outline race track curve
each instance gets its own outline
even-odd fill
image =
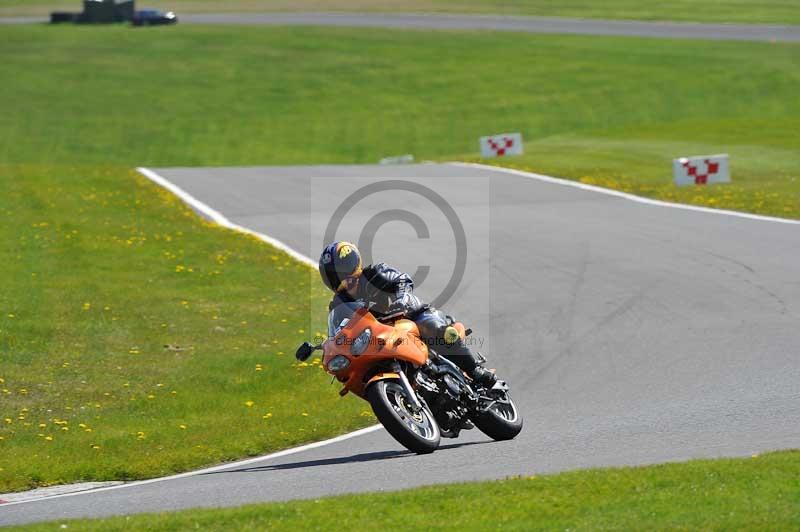
[[[457,440],[444,440],[442,448],[432,455],[417,456],[407,453],[382,430],[299,453],[171,480],[0,507],[0,525],[64,518],[111,515],[316,497],[347,492],[384,491],[436,483],[488,479],[589,467],[652,463],[703,457],[737,456],[777,449],[800,447],[800,225],[665,207],[487,168],[445,164],[404,166],[353,166],[156,169],[157,173],[237,223],[277,238],[305,255],[316,257],[324,238],[322,232],[339,197],[376,180],[420,182],[443,196],[464,221],[470,258],[458,293],[446,307],[486,338],[491,365],[509,379],[527,426],[516,440],[494,444],[474,430]],[[428,291],[450,276],[453,250],[446,247],[421,259],[413,254],[426,244],[406,222],[382,224],[374,242],[384,258],[412,270],[419,264],[430,264]],[[381,208],[402,208],[427,216],[428,200],[390,192],[379,202],[361,201],[348,216],[371,216]],[[341,226],[356,234],[358,220]]]

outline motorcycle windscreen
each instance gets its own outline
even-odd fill
[[[330,312],[328,316],[328,337],[333,338],[348,324],[358,310],[367,307],[363,302],[341,302],[334,307]]]

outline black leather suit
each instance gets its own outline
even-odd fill
[[[446,357],[472,376],[479,363],[479,358],[460,340],[450,344],[446,343],[443,336],[446,327],[450,324],[445,314],[424,303],[413,294],[413,281],[409,275],[390,267],[383,263],[364,267],[358,284],[356,296],[352,297],[345,292],[336,293],[328,308],[332,309],[339,304],[360,301],[370,304],[370,310],[378,320],[394,319],[399,316],[403,316],[414,321],[419,328],[421,339],[440,355]]]

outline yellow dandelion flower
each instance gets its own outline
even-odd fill
[[[155,395],[151,394],[150,394],[146,397],[149,399],[154,399],[155,397]]]
[[[99,450],[101,446],[94,444],[90,446],[92,447],[91,448],[95,450]]]
[[[83,423],[80,423],[78,426],[81,428],[87,428],[87,425]]]
[[[90,310],[91,308],[91,303],[87,302],[85,302],[82,307],[84,311],[85,310]]]
[[[249,400],[244,403],[247,407],[251,407],[255,405],[254,401],[250,400]]]
[[[47,441],[53,441],[53,437],[51,436],[46,436],[45,439]]]
[[[9,313],[8,316],[9,318],[13,319],[15,318],[15,314],[11,313]]]
[[[304,411],[301,415],[305,417],[307,417],[309,414],[305,412]]]
[[[6,424],[12,424],[13,422],[14,421],[10,418],[5,418],[4,420]]]
[[[183,430],[184,430],[188,427],[184,424],[180,424],[182,425],[179,425],[179,428]]]
[[[41,423],[37,426],[40,428],[45,428],[47,427],[46,423]]]
[[[60,428],[62,429],[60,430],[65,431],[69,431],[69,427],[65,426],[64,426]]]

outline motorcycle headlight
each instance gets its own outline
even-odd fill
[[[328,371],[333,372],[337,372],[342,370],[348,367],[350,362],[347,358],[342,355],[337,355],[332,359],[328,362],[327,367]]]
[[[365,351],[368,346],[371,339],[372,333],[371,328],[366,328],[360,335],[353,340],[350,350],[352,355],[357,356],[361,354]]]

